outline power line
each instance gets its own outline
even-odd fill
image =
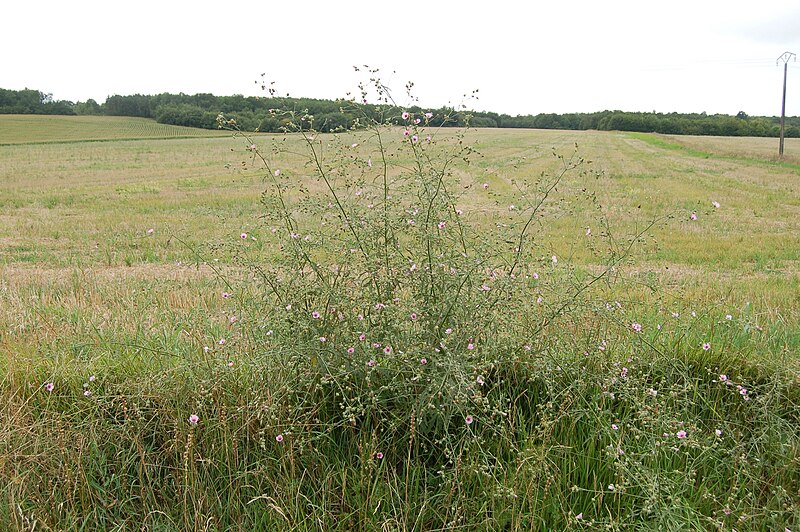
[[[665,64],[652,63],[647,66],[642,67],[642,70],[647,71],[678,70],[688,70],[714,68],[765,68],[769,67],[773,59],[759,58],[749,58],[747,59],[737,58],[735,59],[697,59],[672,63],[663,63]]]

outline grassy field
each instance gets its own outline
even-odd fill
[[[0,145],[84,142],[153,139],[188,138],[224,136],[222,132],[162,124],[143,118],[94,116],[52,116],[44,117],[33,115],[1,115],[0,120]]]
[[[281,322],[258,276],[292,244],[277,237],[283,230],[274,198],[262,196],[278,169],[299,236],[308,235],[315,261],[323,262],[338,241],[325,210],[335,208],[301,138],[261,135],[253,139],[270,165],[268,173],[242,138],[122,117],[0,117],[0,365],[2,378],[0,423],[1,527],[11,529],[162,530],[295,529],[488,530],[607,529],[800,530],[800,355],[800,141],[787,138],[785,161],[772,159],[773,139],[679,137],[588,131],[477,130],[467,132],[463,143],[476,146],[469,163],[452,164],[453,205],[476,229],[477,238],[513,257],[515,243],[501,236],[509,228],[518,228],[564,164],[552,151],[569,158],[575,149],[584,160],[548,192],[533,220],[534,252],[524,271],[554,279],[509,302],[520,309],[522,333],[499,328],[475,315],[475,333],[464,333],[463,345],[479,337],[489,346],[480,358],[429,366],[443,372],[430,427],[408,394],[424,376],[388,360],[376,360],[401,376],[374,384],[357,369],[340,370],[354,382],[328,398],[324,389],[333,370],[320,377],[315,354],[305,372],[291,373],[296,357],[275,365],[279,352],[307,353],[297,339],[309,335],[333,347],[346,335],[335,320]],[[319,165],[335,178],[342,200],[371,212],[386,208],[379,191],[380,154],[368,133],[316,137]],[[500,435],[469,419],[470,432],[448,426],[481,396],[484,419],[503,409],[511,427]],[[392,159],[386,174],[399,180],[415,164],[399,130],[388,130],[384,141]],[[565,293],[602,271],[592,299],[573,305]],[[744,403],[718,379],[724,373],[729,382],[749,388],[755,399]],[[320,291],[298,284],[306,293],[293,303],[311,313]],[[337,418],[339,408],[363,412],[358,428]],[[381,322],[381,337],[417,338]],[[438,131],[434,140],[457,145],[450,131]],[[475,391],[475,378],[493,383]],[[644,337],[631,332],[631,323],[642,326]],[[407,399],[384,399],[390,390]],[[427,455],[437,448],[446,460]],[[185,421],[199,412],[200,424]]]

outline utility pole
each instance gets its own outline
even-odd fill
[[[783,90],[782,107],[780,125],[780,134],[779,157],[783,159],[784,151],[784,139],[785,117],[786,89],[786,81],[787,77],[788,63],[793,57],[796,62],[796,54],[786,51],[776,61],[776,66],[780,60],[784,62],[784,73]]]

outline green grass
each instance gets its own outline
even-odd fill
[[[48,116],[26,115],[0,115],[0,145],[91,142],[148,139],[188,138],[228,136],[225,132],[161,124],[149,119],[128,117],[88,116]]]
[[[753,149],[753,139],[747,138],[737,143],[738,139],[727,137],[713,137],[700,139],[684,136],[674,136],[632,132],[627,134],[632,138],[640,140],[660,149],[679,151],[689,156],[698,158],[740,161],[752,165],[774,165],[800,171],[800,164],[795,162],[798,158],[796,151],[787,156],[788,160],[779,160],[776,149],[772,157],[766,157],[763,151],[763,141],[756,144],[760,149],[760,156],[753,156],[748,153]],[[708,146],[707,150],[696,149],[698,145]],[[736,144],[745,149],[736,152]],[[778,145],[774,139],[769,139],[773,144]],[[720,149],[727,143],[727,149]],[[711,143],[716,141],[716,145]],[[751,143],[749,147],[747,143]]]
[[[435,212],[448,225],[426,240],[409,181],[394,181],[392,201],[384,203],[376,140],[365,133],[318,137],[320,165],[361,228],[371,258],[363,259],[341,221],[298,137],[260,136],[256,140],[272,171],[263,171],[241,138],[169,138],[156,122],[97,118],[58,135],[50,117],[27,117],[28,125],[6,134],[0,119],[0,332],[0,528],[14,530],[719,530],[797,530],[800,523],[800,197],[796,168],[758,157],[760,139],[694,145],[700,140],[598,132],[477,130],[464,138],[478,147],[469,164],[453,163],[451,196],[470,239],[468,258],[461,255],[453,210]],[[519,274],[513,279],[483,270],[510,260],[528,208],[561,165],[549,152],[570,153],[574,143],[589,162],[568,173],[541,206]],[[383,131],[391,179],[414,175],[415,154],[397,129]],[[437,260],[456,269],[452,279],[442,267],[438,295],[408,270],[411,259],[423,269],[426,242],[438,248]],[[277,167],[300,238],[291,240],[278,215],[269,177]],[[369,282],[386,278],[395,266],[395,298],[379,311]],[[382,212],[391,212],[400,252],[383,254]],[[571,295],[622,253],[613,270],[577,296]],[[451,334],[441,335],[435,318],[449,306]],[[657,222],[625,256],[629,242],[656,218]],[[450,131],[439,131],[436,138],[444,150]],[[487,257],[486,267],[474,268],[474,257]]]

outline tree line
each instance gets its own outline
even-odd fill
[[[217,117],[221,112],[229,119],[234,119],[244,131],[281,132],[290,124],[289,112],[307,116],[306,123],[323,132],[339,131],[358,126],[358,120],[367,117],[402,124],[401,111],[408,111],[418,116],[426,112],[434,114],[429,123],[433,126],[459,126],[580,130],[609,130],[694,135],[774,137],[779,136],[779,117],[752,117],[741,111],[735,115],[696,113],[653,113],[614,111],[583,113],[520,115],[515,116],[482,111],[458,111],[452,108],[426,109],[416,106],[401,110],[388,105],[359,104],[350,101],[281,97],[216,96],[206,93],[194,94],[112,95],[102,105],[91,99],[81,103],[54,99],[51,94],[31,89],[17,91],[0,89],[0,114],[107,115],[151,118],[161,123],[211,129],[218,128]],[[800,137],[800,117],[786,117],[786,137]]]

